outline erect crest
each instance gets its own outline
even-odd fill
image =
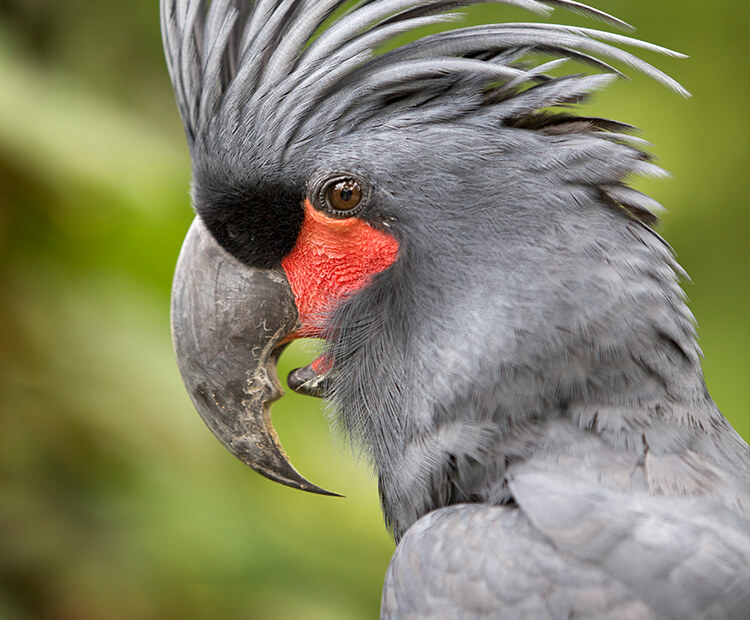
[[[488,0],[362,0],[345,10],[350,1],[334,0],[161,0],[161,19],[167,61],[191,149],[217,131],[243,141],[257,156],[283,163],[299,147],[371,126],[447,122],[459,118],[475,117],[485,123],[530,124],[529,116],[546,107],[580,101],[588,92],[605,85],[620,72],[603,59],[611,60],[641,71],[684,95],[688,93],[672,78],[618,46],[629,46],[678,57],[678,53],[625,36],[586,28],[532,23],[505,23],[447,30],[381,54],[375,52],[395,37],[414,28],[454,21],[457,15],[444,11]],[[626,30],[629,26],[612,16],[571,0],[495,0],[499,4],[508,4],[546,15],[553,7],[566,7]],[[551,78],[545,73],[568,58],[589,64],[601,73]],[[628,127],[609,122],[587,130],[617,131]],[[554,59],[533,65],[528,55],[541,53]],[[575,131],[570,118],[566,118],[567,131]]]

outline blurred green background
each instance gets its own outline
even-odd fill
[[[320,498],[275,485],[254,474],[229,455],[204,427],[183,391],[171,349],[168,312],[170,279],[181,241],[191,219],[188,196],[189,161],[162,56],[156,0],[0,0],[0,619],[321,618],[376,618],[382,579],[393,546],[382,525],[374,479],[330,433],[316,401],[289,395],[274,408],[277,428],[297,467],[314,481],[346,495],[346,499]],[[674,180],[637,183],[670,209],[661,226],[695,283],[685,285],[699,323],[708,385],[721,409],[746,438],[750,435],[750,340],[748,227],[748,3],[736,0],[600,1],[596,4],[638,26],[638,36],[691,54],[687,62],[646,56],[682,82],[695,96],[688,101],[643,78],[619,83],[590,106],[598,113],[639,125]],[[521,20],[530,16],[503,6],[471,10],[470,19]],[[281,376],[310,359],[310,350],[298,344],[282,360]],[[592,25],[559,9],[550,19]]]

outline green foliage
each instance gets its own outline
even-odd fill
[[[110,1],[0,0],[0,403],[0,618],[152,619],[161,618],[374,618],[392,545],[382,525],[373,477],[330,434],[317,402],[290,394],[273,408],[277,429],[298,468],[314,481],[348,496],[345,500],[315,497],[269,483],[233,459],[204,428],[181,386],[169,339],[168,300],[172,269],[191,216],[188,202],[189,162],[161,53],[156,4],[153,0]],[[750,351],[747,194],[748,82],[740,68],[745,58],[747,3],[725,0],[708,12],[696,2],[597,2],[640,27],[639,36],[690,53],[691,61],[655,60],[696,95],[687,102],[642,78],[619,84],[592,104],[596,112],[640,125],[674,178],[671,182],[637,182],[670,209],[662,229],[695,282],[686,286],[700,329],[708,385],[721,409],[746,438],[750,435]],[[470,12],[471,18],[528,19],[518,11],[486,6]],[[312,358],[303,343],[284,355],[280,375]]]

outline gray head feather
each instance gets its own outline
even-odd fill
[[[233,0],[163,0],[161,19],[168,65],[191,148],[221,129],[222,136],[245,140],[246,155],[286,161],[312,140],[318,145],[356,129],[374,126],[390,116],[394,122],[431,123],[483,113],[501,123],[516,111],[500,104],[522,92],[523,85],[552,83],[556,86],[545,91],[550,98],[539,97],[532,103],[540,108],[579,97],[590,88],[602,84],[580,76],[562,81],[545,77],[540,68],[521,64],[522,57],[534,52],[586,61],[598,68],[618,73],[599,57],[609,58],[644,72],[684,95],[686,90],[653,66],[613,45],[627,45],[674,56],[674,52],[630,38],[590,29],[538,24],[501,24],[443,32],[377,56],[375,50],[404,31],[453,18],[443,11],[458,6],[476,4],[481,0],[458,2],[411,0],[364,1],[340,16],[320,34],[322,24],[346,3],[340,0],[260,0],[256,2]],[[503,0],[498,2],[544,13],[553,5],[587,14],[620,27],[628,27],[622,21],[579,3],[568,1]],[[505,84],[503,101],[484,95],[497,83]]]

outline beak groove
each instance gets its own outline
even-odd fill
[[[285,346],[284,339],[300,326],[293,294],[283,271],[252,268],[241,263],[220,247],[198,217],[188,231],[178,261],[173,284],[171,312],[173,341],[182,378],[195,407],[208,427],[227,449],[244,463],[267,478],[294,488],[318,494],[338,496],[306,480],[291,464],[272,425],[270,407],[283,393],[275,367]]]

